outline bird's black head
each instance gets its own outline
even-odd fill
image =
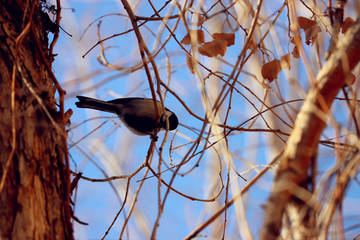
[[[169,126],[169,130],[175,130],[177,128],[178,124],[178,119],[176,115],[172,112],[168,110],[167,111],[165,116],[165,114],[162,115],[161,124],[162,125],[161,127],[166,130],[166,123],[167,125],[166,118],[166,114],[168,116]]]

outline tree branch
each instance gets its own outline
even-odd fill
[[[311,157],[315,155],[321,134],[326,125],[327,117],[333,101],[340,90],[345,84],[346,78],[358,63],[360,60],[360,17],[346,36],[340,41],[336,50],[334,50],[327,62],[318,74],[315,85],[310,89],[303,105],[296,119],[295,126],[289,138],[277,172],[271,194],[268,200],[263,224],[260,234],[260,239],[277,239],[280,233],[284,210],[297,188],[293,186],[302,186],[308,178],[308,170],[311,161]]]

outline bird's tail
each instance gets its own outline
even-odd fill
[[[87,108],[92,109],[109,112],[111,113],[115,113],[116,107],[115,109],[114,104],[103,101],[97,99],[81,96],[75,96],[77,97],[79,101],[75,103],[78,108]]]

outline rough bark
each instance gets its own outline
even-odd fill
[[[14,0],[14,1],[0,1],[0,136],[0,173],[3,186],[0,190],[0,239],[72,239],[70,220],[68,194],[68,177],[64,162],[64,158],[66,151],[64,126],[61,115],[57,109],[55,98],[55,90],[51,68],[52,56],[48,57],[48,44],[47,31],[43,25],[44,21],[39,1]],[[10,164],[6,173],[7,164]],[[13,99],[11,94],[15,94]],[[19,35],[23,34],[23,38]]]

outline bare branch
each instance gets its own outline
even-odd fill
[[[306,182],[311,159],[316,153],[320,136],[325,126],[330,108],[334,99],[340,90],[345,84],[345,79],[352,69],[357,65],[360,60],[360,17],[351,30],[340,42],[337,49],[334,51],[318,75],[315,84],[309,91],[301,110],[297,116],[294,129],[287,143],[284,154],[280,160],[280,164],[271,193],[266,206],[266,212],[260,237],[260,239],[275,239],[279,236],[283,217],[284,210],[296,190],[293,186],[301,186]]]

